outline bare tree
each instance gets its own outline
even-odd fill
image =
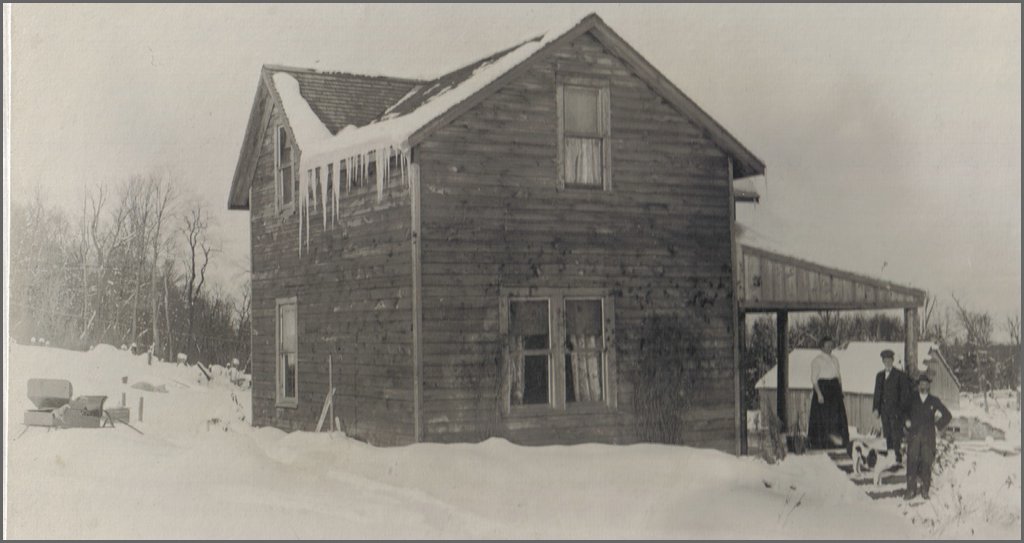
[[[965,341],[969,344],[984,347],[988,346],[991,342],[991,336],[993,332],[993,322],[989,313],[969,311],[955,295],[951,295],[955,305],[956,314],[965,334]]]
[[[155,175],[149,177],[150,196],[153,202],[154,210],[154,231],[151,238],[152,256],[150,271],[150,303],[152,334],[153,341],[150,353],[159,352],[160,342],[159,311],[158,313],[159,299],[157,283],[158,269],[160,265],[161,247],[170,242],[161,238],[165,217],[170,211],[175,199],[175,192],[170,178],[163,176]],[[166,282],[164,289],[166,298]],[[168,327],[171,325],[168,318]]]
[[[139,300],[141,296],[144,269],[146,269],[148,239],[151,235],[151,217],[153,210],[153,201],[151,195],[151,187],[142,176],[133,176],[122,185],[121,189],[128,219],[129,237],[131,241],[130,256],[132,269],[133,291],[131,297],[131,329],[130,336],[133,346],[139,342],[139,332],[138,328],[139,314]]]
[[[969,310],[955,295],[951,295],[954,302],[957,317],[964,332],[968,358],[972,360],[984,395],[984,408],[987,413],[989,409],[988,397],[990,391],[993,387],[994,376],[999,374],[998,360],[990,356],[989,349],[993,327],[993,323],[989,314],[984,312],[977,312]]]
[[[195,304],[201,293],[204,285],[212,247],[209,237],[209,217],[201,202],[197,202],[184,214],[181,232],[185,238],[186,248],[186,254],[184,264],[186,272],[185,298],[187,310],[187,334],[188,341],[187,352],[190,360],[194,360],[194,338]]]
[[[107,212],[109,193],[107,186],[101,183],[89,191],[87,213],[82,226],[88,230],[85,235],[86,241],[91,246],[88,251],[94,254],[94,277],[92,283],[86,286],[85,298],[91,295],[96,299],[91,304],[92,312],[84,325],[82,338],[92,336],[92,328],[99,314],[105,325],[103,336],[116,325],[120,304],[111,287],[115,285],[112,262],[115,256],[128,242],[126,206],[118,205]]]
[[[1020,313],[1019,313],[1007,318],[1005,325],[1011,344],[1017,347],[1018,351],[1019,351],[1021,344],[1021,326]]]
[[[250,340],[252,307],[251,285],[251,281],[246,281],[241,293],[241,299],[235,305],[235,317],[237,320],[237,331],[240,344],[243,345]],[[248,372],[251,364],[251,352],[250,357],[245,361],[245,365],[241,368],[243,372]]]

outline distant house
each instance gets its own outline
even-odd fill
[[[889,349],[899,353],[904,344],[887,342],[852,342],[834,351],[840,363],[845,403],[849,424],[856,427],[860,433],[868,433],[873,427],[880,427],[873,413],[873,395],[876,374],[883,369],[880,356],[881,351]],[[807,430],[812,390],[810,380],[812,360],[821,352],[816,349],[794,349],[789,355],[789,387],[787,407],[787,421],[790,428],[800,428],[804,434]],[[951,409],[959,408],[960,385],[937,346],[930,342],[922,342],[917,345],[919,358],[933,379],[931,392],[942,400],[945,405]],[[777,369],[773,367],[756,384],[761,409],[776,414]],[[904,361],[898,354],[894,366],[903,369]]]
[[[799,299],[772,285],[773,270],[788,270],[772,253],[736,244],[735,204],[759,200],[753,185],[738,180],[764,174],[764,164],[602,21],[594,14],[431,80],[374,77],[274,66],[262,68],[229,196],[229,209],[249,210],[251,219],[253,424],[307,430],[315,428],[331,390],[335,414],[348,434],[382,445],[432,441],[474,441],[496,436],[527,444],[660,440],[741,452],[745,443],[739,332],[746,312],[815,308],[903,308],[912,316],[924,297],[922,292],[791,259],[785,265],[805,269],[815,288]],[[673,435],[651,436],[665,426]]]

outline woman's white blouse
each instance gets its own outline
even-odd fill
[[[840,378],[839,360],[833,355],[821,352],[813,360],[811,366],[811,384],[814,385],[820,379],[827,379]]]

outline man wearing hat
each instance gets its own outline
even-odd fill
[[[893,367],[895,353],[887,348],[880,353],[884,367],[876,376],[873,398],[873,411],[875,416],[880,418],[883,433],[886,439],[887,449],[895,452],[895,459],[898,464],[903,464],[901,446],[903,435],[904,420],[913,394],[910,378],[902,371]]]
[[[922,372],[917,380],[917,392],[911,400],[906,425],[908,429],[907,488],[904,499],[910,500],[919,493],[925,499],[929,499],[928,491],[930,486],[932,466],[936,452],[936,431],[944,428],[952,419],[951,413],[938,398],[929,394],[931,378],[927,372]]]

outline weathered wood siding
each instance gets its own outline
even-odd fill
[[[740,305],[747,310],[798,310],[803,311],[822,310],[916,308],[923,304],[924,292],[879,280],[824,266],[746,245],[740,247],[741,258],[740,275]]]
[[[948,409],[958,409],[960,404],[960,389],[959,385],[952,374],[948,366],[937,359],[931,358],[921,363],[922,368],[927,370],[932,378],[932,382],[930,388],[930,393],[940,399]]]
[[[539,63],[449,125],[435,132],[416,148],[422,183],[423,409],[424,439],[436,441],[474,440],[496,435],[526,443],[590,441],[629,442],[639,440],[634,406],[636,370],[645,354],[659,349],[645,335],[654,322],[671,322],[688,341],[674,361],[686,374],[687,409],[679,413],[684,429],[683,442],[733,451],[736,444],[728,159],[697,127],[675,111],[588,34]],[[503,361],[499,322],[499,289],[524,287],[609,289],[615,308],[618,407],[574,414],[553,410],[536,416],[500,415],[498,393]],[[557,147],[556,74],[602,77],[610,82],[612,191],[557,189]]]
[[[313,430],[329,389],[327,356],[332,356],[336,414],[346,433],[381,445],[413,442],[413,369],[411,359],[411,332],[412,312],[409,190],[399,183],[387,189],[383,201],[379,203],[373,186],[342,195],[338,225],[332,226],[330,216],[325,232],[320,210],[310,215],[311,237],[300,258],[298,216],[294,213],[277,213],[275,206],[273,128],[283,121],[280,108],[275,108],[264,136],[251,196],[251,238],[253,309],[253,416],[255,425],[271,425],[286,429]],[[277,407],[275,387],[275,299],[297,296],[298,355],[299,359],[298,406],[294,408]]]

